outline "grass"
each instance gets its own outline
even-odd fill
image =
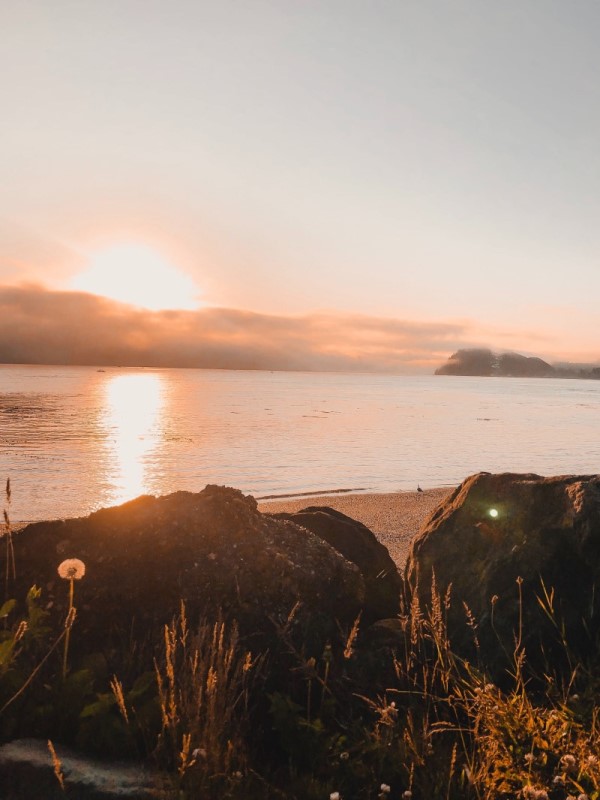
[[[233,776],[237,779],[247,770],[247,740],[249,728],[248,707],[249,689],[256,667],[251,654],[240,647],[237,629],[220,620],[210,623],[204,620],[193,633],[189,629],[183,602],[179,615],[164,631],[164,646],[161,659],[155,662],[156,680],[161,719],[161,728],[154,753],[162,767],[177,773],[180,790],[190,783],[207,797],[211,786]]]

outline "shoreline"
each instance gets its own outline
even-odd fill
[[[452,486],[427,489],[422,492],[366,493],[325,493],[277,499],[268,499],[257,500],[259,511],[269,513],[293,513],[311,506],[328,506],[362,523],[372,531],[380,542],[385,545],[399,569],[403,570],[407,558],[411,540],[431,513],[456,488]]]

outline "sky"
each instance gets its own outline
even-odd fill
[[[160,359],[161,365],[312,369],[356,369],[401,372],[431,371],[458,347],[489,346],[557,359],[600,363],[597,310],[600,293],[600,93],[599,4],[593,0],[372,0],[253,0],[246,2],[191,0],[23,0],[0,4],[0,90],[4,112],[0,148],[0,361],[103,363]],[[85,319],[88,349],[72,337]]]

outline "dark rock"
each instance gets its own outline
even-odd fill
[[[173,796],[173,787],[164,777],[139,765],[109,762],[83,757],[64,747],[55,744],[55,751],[58,757],[65,787],[63,791],[54,772],[53,761],[46,742],[32,739],[22,739],[0,746],[0,800],[32,800],[37,797],[46,800],[63,800],[68,797],[83,800],[160,800]]]
[[[205,612],[222,609],[226,617],[237,619],[242,635],[254,637],[257,647],[264,646],[265,636],[273,632],[273,621],[285,619],[298,600],[302,604],[296,619],[313,627],[334,628],[351,625],[364,603],[364,583],[358,569],[324,541],[291,521],[274,519],[258,512],[254,499],[230,488],[210,486],[200,493],[180,492],[159,498],[144,496],[118,507],[103,509],[86,518],[31,524],[14,536],[18,580],[10,592],[22,600],[31,584],[44,587],[44,602],[53,603],[52,618],[63,622],[68,603],[68,582],[58,578],[57,567],[64,558],[77,558],[86,563],[86,576],[75,583],[75,604],[78,610],[71,647],[86,652],[106,651],[111,646],[122,649],[124,643],[151,636],[173,617],[184,599],[191,625]]]
[[[353,678],[356,682],[355,694],[372,697],[374,685],[384,690],[388,687],[400,688],[398,666],[406,664],[406,655],[410,650],[410,630],[406,630],[406,620],[397,616],[378,620],[370,625],[361,627],[360,635],[353,647]]]
[[[531,474],[498,474],[480,473],[467,479],[434,511],[412,543],[405,575],[410,592],[416,593],[422,606],[430,606],[432,575],[441,594],[451,585],[452,601],[448,619],[450,636],[454,646],[467,652],[473,644],[473,637],[466,620],[465,602],[476,620],[482,655],[489,666],[506,667],[503,649],[510,658],[519,629],[522,609],[522,641],[529,664],[537,669],[560,670],[570,668],[565,649],[560,642],[560,629],[564,625],[572,656],[584,657],[594,652],[600,626],[600,476],[566,476],[546,478]],[[555,626],[539,603],[552,592]]]
[[[402,579],[387,549],[365,525],[329,507],[307,507],[307,508],[292,514],[281,513],[272,515],[275,519],[288,520],[304,527],[332,546],[349,561],[358,566],[365,582],[365,605],[363,622],[394,616],[399,610],[399,601],[402,590]]]

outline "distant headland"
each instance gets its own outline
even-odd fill
[[[564,363],[552,365],[537,356],[525,356],[512,352],[496,353],[489,349],[480,348],[478,349],[461,349],[452,354],[444,365],[435,370],[435,375],[518,377],[545,377],[591,379],[600,379],[600,366],[591,364],[580,364]]]

